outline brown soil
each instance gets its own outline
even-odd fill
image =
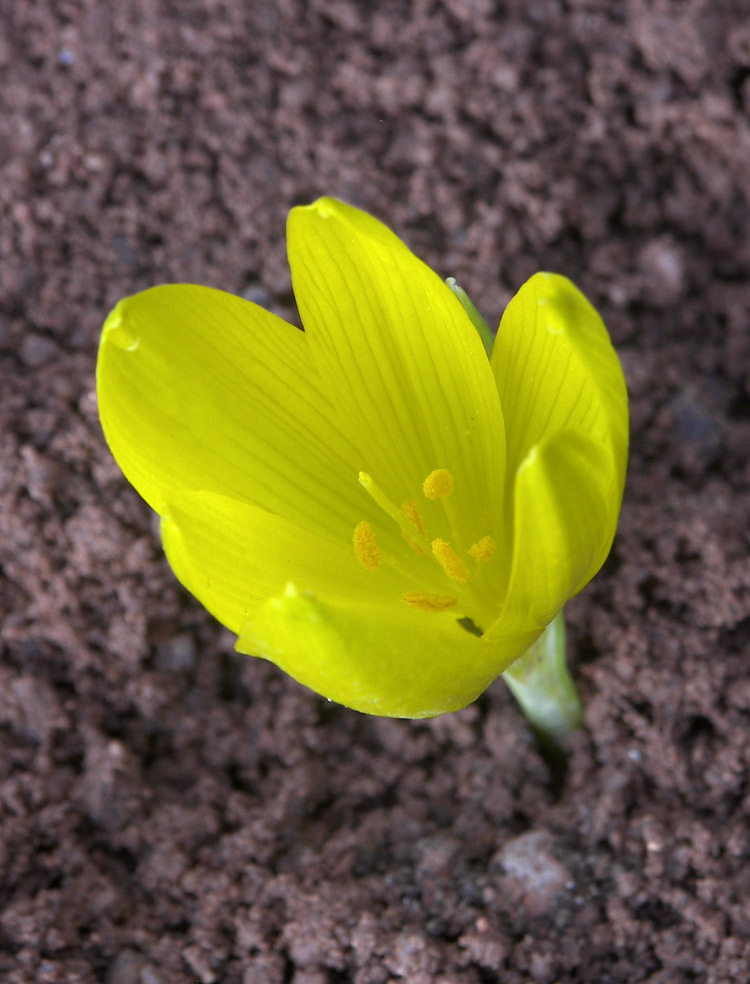
[[[6,984],[213,984],[626,984],[733,984],[750,978],[750,560],[750,188],[750,29],[743,0],[391,0],[371,4],[349,0],[17,0],[0,11],[0,608],[0,979]],[[501,681],[463,713],[424,723],[379,721],[327,704],[264,663],[232,655],[230,637],[176,584],[162,556],[151,517],[108,455],[98,425],[93,390],[95,349],[102,318],[118,297],[157,282],[188,279],[241,293],[293,317],[284,241],[286,210],[325,191],[376,212],[444,275],[455,274],[492,321],[523,278],[540,267],[566,272],[599,304],[622,354],[632,396],[632,458],[620,532],[605,571],[569,608],[570,648],[589,727],[570,740],[566,774],[545,761]]]

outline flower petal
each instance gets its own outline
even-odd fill
[[[292,582],[280,596],[271,598],[243,628],[235,648],[241,652],[269,659],[306,686],[328,698],[363,712],[382,716],[422,718],[460,709],[472,701],[504,670],[515,654],[497,650],[459,626],[454,617],[446,613],[384,610],[367,604],[349,605],[326,602],[308,592],[300,591]]]
[[[497,625],[487,634],[517,631],[540,632],[554,617],[568,599],[579,591],[596,573],[606,558],[614,536],[621,502],[621,490],[612,471],[602,467],[602,451],[594,441],[576,432],[567,431],[547,438],[531,450],[517,472],[514,490],[514,540],[511,573],[505,607]]]
[[[397,504],[420,493],[424,479],[435,469],[448,469],[456,480],[453,495],[425,508],[448,515],[453,540],[459,533],[469,544],[490,533],[497,538],[504,473],[504,431],[502,413],[483,344],[462,306],[449,287],[386,227],[368,214],[332,199],[322,199],[310,206],[293,208],[288,221],[288,250],[294,290],[312,354],[321,376],[332,381],[331,397],[363,457],[362,468]]]
[[[580,291],[563,276],[540,272],[524,284],[507,307],[500,324],[492,358],[492,364],[503,409],[507,432],[508,484],[512,485],[516,471],[531,449],[547,437],[563,430],[574,431],[588,438],[601,448],[615,477],[614,485],[623,488],[628,442],[627,392],[621,367],[601,318]]]
[[[129,480],[158,513],[174,489],[206,489],[255,504],[310,530],[350,537],[353,525],[362,517],[362,501],[367,499],[357,481],[359,465],[353,462],[354,452],[335,420],[334,411],[311,364],[304,333],[252,303],[221,291],[190,285],[156,287],[121,301],[105,322],[98,358],[97,383],[100,417],[111,450]]]
[[[398,575],[386,566],[369,572],[356,561],[350,538],[346,545],[313,533],[253,505],[211,492],[173,491],[172,498],[162,505],[161,535],[164,549],[173,571],[184,586],[223,624],[237,633],[264,600],[281,592],[290,580],[319,594],[355,601],[396,605],[404,586]]]

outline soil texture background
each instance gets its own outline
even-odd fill
[[[750,18],[743,0],[197,0],[18,0],[0,7],[0,981],[13,984],[732,984],[750,979],[750,281]],[[604,571],[568,608],[570,660],[585,703],[587,728],[569,740],[567,770],[547,762],[501,681],[459,714],[419,723],[371,719],[325,702],[261,661],[234,655],[232,638],[175,582],[162,555],[152,516],[113,463],[99,429],[94,393],[95,353],[102,320],[118,298],[156,283],[189,280],[236,292],[294,319],[283,226],[290,206],[334,194],[381,217],[443,276],[455,275],[493,325],[522,280],[540,268],[570,275],[602,311],[623,360],[632,400],[632,455],[620,529]]]

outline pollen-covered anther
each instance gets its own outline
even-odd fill
[[[468,552],[478,563],[487,563],[492,557],[496,550],[496,544],[494,539],[488,535],[483,537],[469,548]]]
[[[457,599],[453,597],[434,594],[423,592],[407,592],[402,595],[402,601],[409,606],[425,611],[438,613],[449,610],[457,604]]]
[[[451,472],[446,469],[435,469],[425,479],[423,483],[423,490],[424,494],[427,498],[432,500],[449,496],[452,492],[454,488],[454,480]]]
[[[365,569],[372,572],[378,568],[382,561],[381,553],[371,526],[367,521],[362,521],[357,524],[354,531],[353,540],[355,555]]]
[[[426,531],[422,517],[416,504],[413,500],[406,500],[401,507],[401,511],[406,518],[410,521],[421,534],[425,535]]]
[[[438,561],[446,575],[456,582],[464,584],[469,582],[470,578],[470,574],[464,562],[447,542],[439,538],[432,541],[432,550],[435,557]]]

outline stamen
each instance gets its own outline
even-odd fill
[[[413,500],[406,500],[401,507],[401,511],[406,518],[409,519],[421,534],[425,535],[426,533],[422,517],[416,504]]]
[[[374,482],[369,474],[363,472],[359,472],[359,482],[382,509],[403,528],[404,526],[404,518],[392,502]]]
[[[432,550],[434,555],[447,575],[456,582],[464,584],[469,582],[470,578],[470,574],[463,561],[448,543],[439,538],[432,541]]]
[[[429,542],[405,514],[395,506],[385,493],[381,490],[367,473],[359,472],[359,481],[376,503],[394,520],[405,535],[413,539],[426,550]]]
[[[402,601],[409,606],[425,611],[438,613],[449,610],[456,604],[457,599],[449,596],[444,596],[422,592],[408,592],[402,595]]]
[[[489,561],[496,551],[496,544],[494,540],[491,536],[487,535],[482,538],[476,543],[469,548],[468,552],[477,562],[484,563]]]
[[[446,469],[435,469],[424,479],[423,490],[424,494],[427,498],[432,500],[449,496],[452,492],[454,488],[454,480],[452,474]]]
[[[355,528],[353,538],[354,551],[357,558],[367,571],[375,571],[380,565],[382,560],[381,553],[371,526],[367,521],[360,521]]]

